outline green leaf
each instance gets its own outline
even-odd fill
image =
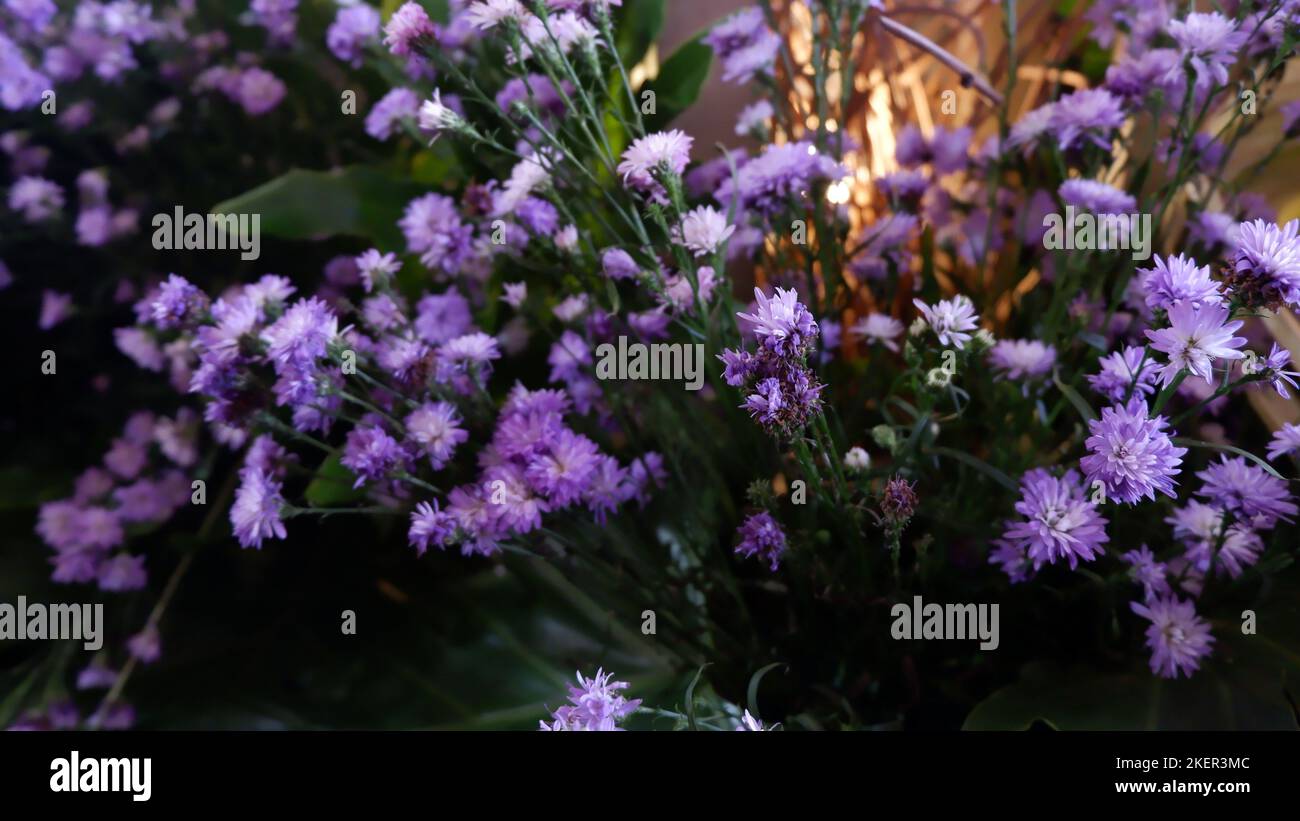
[[[749,682],[747,694],[747,700],[749,712],[757,719],[761,718],[757,702],[758,689],[762,679],[766,673],[777,667],[785,665],[783,662],[774,662],[763,667],[754,673]]]
[[[397,248],[403,244],[397,224],[407,203],[428,189],[423,186],[380,169],[363,166],[352,166],[328,171],[294,170],[236,197],[213,206],[212,213],[243,213],[260,215],[260,230],[267,235],[288,239],[314,239],[338,235],[349,235],[367,238],[384,247]]]
[[[650,132],[662,130],[679,114],[695,102],[704,83],[708,76],[712,59],[712,50],[696,38],[682,45],[662,64],[659,74],[654,80],[646,83],[645,89],[654,91],[655,112],[646,118],[645,127]]]
[[[616,21],[617,33],[615,37],[620,59],[628,70],[641,61],[651,45],[659,35],[662,29],[665,17],[664,0],[629,0],[623,6]]]
[[[333,507],[356,499],[361,496],[360,491],[352,487],[356,477],[342,465],[338,454],[331,454],[321,464],[305,492],[305,498],[311,505],[319,507]]]
[[[1092,421],[1098,418],[1096,413],[1087,401],[1072,387],[1061,381],[1058,374],[1054,372],[1053,377],[1054,383],[1070,403],[1086,421]]]
[[[686,706],[685,708],[689,726],[692,731],[698,731],[698,728],[695,716],[695,689],[700,680],[703,673],[708,664],[706,663],[699,668],[687,688],[685,695]]]
[[[955,459],[979,471],[994,481],[1012,491],[1017,491],[1018,484],[1002,471],[990,465],[986,462],[966,452],[946,447],[936,446],[929,449],[936,455]]]
[[[1247,458],[1255,462],[1271,475],[1286,482],[1284,477],[1263,459],[1249,452],[1230,445],[1217,444],[1184,437],[1175,437],[1171,440],[1178,445],[1230,452]]]

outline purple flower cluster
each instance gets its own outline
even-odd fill
[[[748,515],[737,531],[738,542],[734,552],[747,557],[756,557],[768,563],[770,570],[774,572],[779,569],[780,562],[787,549],[787,536],[780,524],[765,510]]]
[[[703,42],[711,48],[723,67],[723,82],[748,83],[756,76],[771,76],[781,44],[781,38],[767,26],[762,11],[756,7],[749,7],[730,16],[710,30],[703,38]]]
[[[1025,473],[1020,482],[1022,498],[1014,507],[1024,520],[1009,522],[1002,538],[1003,550],[994,554],[994,562],[1006,566],[1019,566],[1009,558],[1017,555],[1031,561],[1034,571],[1063,559],[1074,570],[1080,561],[1091,562],[1101,555],[1108,538],[1105,529],[1107,522],[1089,498],[1089,489],[1077,471],[1071,469],[1059,478],[1044,469],[1038,468]]]
[[[631,686],[626,682],[612,681],[613,673],[605,673],[601,668],[590,678],[585,678],[579,671],[576,675],[578,686],[569,685],[569,704],[560,707],[552,712],[552,722],[541,721],[539,729],[543,731],[615,731],[620,729],[618,725],[637,710],[641,703],[640,699],[628,700],[621,693]]]
[[[727,349],[718,358],[725,364],[724,379],[733,387],[751,386],[743,405],[769,434],[780,437],[792,437],[820,411],[822,386],[805,362],[819,331],[817,323],[794,291],[777,287],[771,299],[755,287],[756,308],[752,314],[738,314],[750,327],[760,344],[755,352]]]

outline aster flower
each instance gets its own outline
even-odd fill
[[[451,458],[457,446],[468,440],[469,434],[462,428],[460,415],[454,406],[446,402],[426,402],[405,417],[404,422],[409,440],[415,445],[417,452],[428,455],[434,470],[441,470]]]
[[[1109,149],[1114,132],[1123,124],[1125,117],[1121,101],[1105,89],[1084,89],[1062,97],[1052,108],[1046,129],[1053,132],[1059,143],[1062,151],[1068,151],[1088,143],[1105,150]]]
[[[722,182],[715,190],[714,197],[719,204],[728,206],[736,195],[740,209],[770,216],[781,210],[795,197],[805,198],[810,195],[814,182],[839,179],[845,175],[844,169],[831,157],[821,154],[811,142],[801,141],[792,143],[765,146],[762,153],[739,167],[735,176]]]
[[[49,330],[62,322],[71,315],[73,307],[72,296],[69,294],[45,288],[42,292],[42,302],[37,324],[40,330]]]
[[[1300,425],[1284,423],[1281,428],[1274,432],[1273,436],[1268,448],[1267,455],[1270,460],[1276,460],[1282,456],[1296,453],[1300,448]]]
[[[767,25],[761,10],[751,7],[735,13],[711,29],[703,38],[703,42],[710,47],[723,66],[723,82],[747,83],[757,74],[770,74],[780,46],[780,38]]]
[[[1056,351],[1054,347],[1035,340],[1000,340],[989,351],[990,362],[994,369],[1009,379],[1029,380],[1041,377],[1050,372],[1056,361]]]
[[[261,339],[267,344],[267,355],[276,364],[278,372],[288,366],[309,366],[325,355],[329,344],[337,335],[338,319],[328,305],[317,297],[299,300],[289,307],[279,319],[262,332]]]
[[[978,320],[973,303],[966,295],[958,295],[949,300],[942,300],[931,307],[917,298],[912,302],[921,312],[928,325],[935,333],[940,343],[945,346],[950,345],[962,351],[966,343],[972,338],[969,332],[978,328]]]
[[[1145,294],[1145,303],[1151,310],[1168,309],[1185,302],[1198,309],[1207,305],[1221,305],[1224,301],[1219,283],[1210,278],[1210,266],[1197,266],[1195,260],[1180,256],[1163,258],[1157,254],[1153,259],[1153,268],[1137,270],[1141,278],[1141,287]]]
[[[411,55],[421,44],[434,41],[436,37],[435,27],[422,6],[416,2],[406,2],[395,11],[384,28],[384,43],[393,54],[400,56]]]
[[[236,99],[245,112],[253,116],[259,116],[272,110],[284,99],[288,89],[281,80],[270,72],[259,67],[252,67],[241,71]]]
[[[614,673],[605,673],[602,667],[592,678],[584,678],[580,671],[576,675],[579,686],[569,685],[569,704],[558,708],[552,713],[552,723],[540,721],[540,729],[544,731],[619,731],[618,724],[635,712],[641,703],[640,699],[628,700],[621,693],[630,686],[627,682],[611,681]]]
[[[1026,113],[1010,129],[1006,142],[1006,148],[1021,148],[1025,153],[1029,153],[1042,135],[1047,133],[1054,115],[1055,103],[1048,103]]]
[[[1014,584],[1025,582],[1035,574],[1034,562],[1027,556],[1027,543],[1023,540],[1011,540],[1002,538],[992,541],[993,547],[989,554],[989,563],[999,567],[1008,577],[1010,582]],[[1006,526],[1011,527],[1012,522],[1008,522]]]
[[[259,469],[254,468],[241,472],[241,482],[235,494],[235,500],[230,512],[230,519],[234,533],[243,548],[254,547],[260,549],[264,539],[269,538],[285,539],[287,534],[281,516],[281,509],[285,504],[281,492],[281,485]]]
[[[57,184],[39,177],[23,176],[16,180],[9,189],[8,204],[10,209],[21,213],[26,221],[30,223],[42,222],[56,215],[64,206],[64,196],[62,190]]]
[[[359,69],[365,44],[378,39],[381,23],[380,13],[371,6],[363,4],[340,7],[326,34],[326,43],[331,52],[339,59]]]
[[[1290,399],[1289,388],[1300,388],[1293,377],[1300,376],[1300,373],[1285,370],[1291,361],[1290,351],[1274,342],[1267,357],[1262,362],[1254,359],[1252,354],[1242,366],[1243,373],[1248,375],[1258,373],[1263,375],[1269,383],[1283,399]],[[1265,383],[1254,383],[1259,386]]]
[[[1297,513],[1297,506],[1293,501],[1286,482],[1268,473],[1258,466],[1248,462],[1244,457],[1229,458],[1225,456],[1196,475],[1204,482],[1197,494],[1217,507],[1234,513],[1247,520],[1256,528],[1270,528],[1280,519],[1290,522]]]
[[[1250,307],[1276,307],[1281,304],[1293,306],[1300,305],[1300,231],[1300,220],[1292,220],[1282,227],[1261,219],[1257,219],[1238,225],[1234,266],[1227,279],[1235,294],[1244,298]]]
[[[388,139],[402,120],[414,120],[418,114],[421,103],[419,95],[413,89],[398,87],[389,91],[372,107],[365,120],[365,129],[367,134],[376,139],[383,141]]]
[[[530,484],[550,502],[559,507],[564,507],[580,499],[586,492],[598,466],[599,448],[589,439],[566,428],[560,430],[545,452],[531,460],[526,470],[526,475]]]
[[[143,556],[133,556],[127,553],[120,553],[103,561],[99,568],[98,583],[101,590],[112,592],[122,592],[141,589],[147,584],[147,573],[145,569],[145,561]]]
[[[811,314],[799,300],[796,291],[776,287],[774,297],[770,300],[757,286],[754,290],[756,306],[753,314],[737,313],[738,317],[751,325],[754,334],[765,347],[782,356],[802,356],[819,333],[818,327]]]
[[[176,328],[187,322],[193,322],[202,311],[206,310],[208,303],[206,295],[195,286],[176,274],[171,274],[159,287],[155,298],[151,304],[152,319],[157,327],[164,330]]]
[[[1239,30],[1235,21],[1217,12],[1191,12],[1183,19],[1170,20],[1165,30],[1179,46],[1180,61],[1189,59],[1196,75],[1197,89],[1207,90],[1211,85],[1225,85],[1228,81],[1228,68],[1236,62],[1236,56],[1249,37],[1247,32]]]
[[[132,657],[145,664],[149,664],[158,660],[161,655],[161,637],[156,625],[150,623],[140,632],[131,637],[127,643],[127,647]]]
[[[443,194],[431,193],[411,200],[398,224],[405,236],[409,252],[420,254],[420,259],[426,266],[453,275],[458,273],[470,254],[474,227],[463,222],[457,209],[455,201]]]
[[[1152,652],[1150,667],[1152,672],[1166,678],[1176,678],[1180,675],[1189,676],[1199,668],[1201,659],[1209,655],[1214,641],[1208,624],[1197,615],[1191,602],[1171,597],[1152,600],[1145,604],[1131,603],[1132,612],[1152,622],[1146,633],[1148,646]]]
[[[891,351],[896,353],[900,350],[896,340],[904,331],[904,327],[900,321],[884,314],[873,312],[858,321],[849,328],[849,333],[862,339],[869,344],[879,344]]]
[[[417,114],[417,122],[420,129],[432,135],[435,139],[444,131],[472,133],[474,129],[457,110],[443,101],[440,89],[435,89],[431,98],[423,102]],[[447,102],[457,102],[450,95]]]
[[[377,288],[386,285],[401,268],[401,264],[396,255],[392,253],[382,253],[373,247],[354,259],[365,290],[368,294]]]
[[[1170,327],[1154,331],[1144,331],[1153,349],[1165,353],[1170,360],[1160,371],[1160,384],[1168,386],[1184,368],[1209,383],[1213,382],[1212,364],[1215,359],[1241,359],[1246,355],[1237,349],[1246,343],[1245,338],[1231,335],[1244,324],[1241,320],[1227,321],[1229,310],[1220,305],[1208,305],[1198,310],[1191,303],[1183,302],[1169,309]]]
[[[676,232],[675,240],[683,245],[697,257],[713,254],[735,232],[735,226],[729,225],[725,214],[710,206],[700,206],[686,214]]]
[[[760,100],[743,108],[738,116],[735,128],[736,136],[761,135],[766,133],[767,123],[774,115],[774,110],[770,102],[766,100]]]
[[[1102,182],[1078,178],[1066,180],[1058,189],[1059,195],[1065,203],[1095,214],[1115,214],[1124,215],[1132,213],[1136,210],[1136,201],[1133,196]]]
[[[451,514],[441,510],[436,500],[432,502],[420,502],[412,513],[408,537],[410,545],[415,547],[419,555],[424,555],[430,545],[443,548],[453,535],[456,527],[455,521]]]
[[[1154,499],[1156,491],[1175,498],[1173,477],[1177,475],[1186,449],[1174,446],[1165,430],[1168,424],[1164,416],[1151,418],[1145,400],[1135,395],[1126,405],[1114,405],[1103,410],[1101,420],[1089,420],[1090,437],[1084,442],[1089,452],[1080,462],[1089,486],[1098,481],[1103,482],[1108,498],[1127,504],[1134,504],[1141,498]]]
[[[416,306],[415,330],[421,340],[431,345],[442,345],[473,330],[473,321],[468,300],[456,290],[450,289],[443,293],[425,295]]]
[[[665,172],[680,176],[687,166],[693,138],[675,129],[670,131],[653,133],[637,139],[624,151],[617,169],[628,187],[648,193],[657,201],[666,201],[664,190],[654,175]]]
[[[1144,545],[1137,549],[1121,554],[1120,558],[1131,566],[1129,574],[1132,579],[1143,586],[1144,600],[1149,601],[1156,598],[1169,596],[1171,592],[1166,576],[1168,570],[1165,564],[1155,560],[1154,554]]]
[[[757,556],[760,560],[768,562],[770,570],[774,572],[779,569],[780,562],[787,549],[787,537],[781,525],[766,511],[760,511],[749,515],[737,530],[738,543],[735,548],[735,552],[748,558]]]
[[[497,341],[492,337],[481,332],[474,332],[457,337],[446,342],[438,351],[438,380],[450,383],[464,394],[471,390],[471,382],[482,385],[486,383],[492,372],[492,362],[501,357]]]
[[[1045,563],[1052,564],[1063,558],[1074,570],[1080,561],[1092,561],[1103,552],[1103,545],[1109,540],[1104,528],[1107,523],[1088,498],[1087,490],[1077,471],[1071,470],[1058,479],[1046,470],[1039,468],[1025,473],[1020,484],[1022,499],[1015,506],[1015,510],[1024,517],[1024,521],[1014,522],[1003,535],[1005,541],[1022,547],[1037,571]]]
[[[1123,402],[1131,394],[1140,397],[1154,393],[1160,367],[1157,362],[1149,358],[1147,349],[1134,346],[1127,346],[1120,351],[1116,351],[1099,358],[1100,371],[1096,374],[1089,374],[1087,378],[1092,388],[1116,403]]]
[[[401,444],[377,424],[362,424],[349,431],[340,461],[342,465],[352,471],[357,477],[352,488],[358,488],[365,484],[378,482],[388,478],[391,472],[404,470],[410,457]]]

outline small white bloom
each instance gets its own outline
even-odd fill
[[[870,468],[871,461],[870,456],[863,448],[855,446],[850,449],[844,456],[844,465],[851,470],[858,471],[864,471]]]

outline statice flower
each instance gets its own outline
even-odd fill
[[[1131,566],[1129,574],[1132,579],[1143,586],[1144,601],[1149,601],[1156,598],[1169,596],[1171,592],[1167,579],[1168,569],[1164,563],[1156,561],[1153,553],[1144,545],[1137,549],[1121,554],[1120,558]]]
[[[1298,511],[1285,482],[1242,457],[1229,458],[1225,456],[1196,475],[1204,482],[1197,494],[1217,507],[1236,514],[1257,528],[1270,528],[1279,520],[1291,521]]]
[[[1054,347],[1035,340],[1000,340],[989,351],[990,362],[995,369],[1008,378],[1029,380],[1043,376],[1051,371],[1056,361],[1056,351]]]
[[[666,202],[666,194],[656,175],[668,173],[679,177],[688,164],[693,138],[678,130],[649,134],[636,140],[623,153],[617,169],[628,187],[649,194],[656,202]]]
[[[1209,655],[1214,641],[1208,623],[1198,616],[1191,602],[1171,597],[1155,599],[1143,605],[1133,601],[1130,606],[1135,613],[1151,622],[1146,632],[1148,646],[1152,652],[1150,667],[1152,672],[1166,678],[1176,678],[1180,675],[1189,676],[1199,668],[1201,659]]]
[[[1114,132],[1123,124],[1125,117],[1121,101],[1105,89],[1085,89],[1062,97],[1052,108],[1047,128],[1058,140],[1062,151],[1068,151],[1088,143],[1103,149],[1109,149]]]
[[[1146,305],[1153,310],[1163,309],[1167,310],[1183,303],[1187,303],[1198,309],[1207,305],[1221,305],[1224,301],[1219,283],[1211,279],[1209,266],[1198,266],[1194,260],[1181,255],[1163,258],[1157,254],[1153,260],[1153,269],[1138,269]]]
[[[256,467],[241,472],[241,483],[235,494],[235,500],[230,512],[230,519],[234,533],[241,546],[261,548],[263,540],[267,538],[285,539],[287,534],[281,516],[281,510],[285,503],[281,493],[281,484]]]
[[[384,43],[394,55],[407,56],[412,54],[423,44],[430,43],[436,39],[435,27],[422,6],[416,2],[406,2],[393,13],[384,29],[385,34]]]
[[[1257,219],[1239,224],[1233,270],[1226,277],[1235,294],[1244,299],[1249,307],[1277,307],[1283,304],[1294,306],[1300,305],[1300,231],[1300,220],[1292,220],[1283,226]]]
[[[780,561],[787,549],[787,537],[781,525],[766,511],[760,511],[749,515],[737,530],[738,543],[734,551],[748,558],[757,556],[760,560],[768,562],[770,570],[774,572],[779,569]]]
[[[628,700],[621,693],[630,686],[627,682],[611,681],[613,674],[599,669],[592,678],[584,678],[580,671],[576,675],[579,686],[569,685],[569,704],[558,708],[552,713],[552,722],[540,721],[540,729],[544,731],[619,731],[618,724],[635,712],[641,703],[640,699]]]
[[[966,343],[973,337],[969,332],[978,329],[978,321],[973,302],[962,293],[950,299],[938,302],[934,306],[930,306],[918,299],[914,299],[913,303],[921,312],[927,324],[934,331],[941,345],[951,345],[959,350],[963,350]]]
[[[1025,473],[1020,482],[1022,498],[1015,506],[1015,510],[1024,517],[1024,521],[1012,523],[1002,537],[1006,542],[1022,547],[1037,571],[1044,563],[1053,564],[1060,559],[1067,561],[1073,570],[1080,561],[1092,561],[1101,553],[1108,538],[1105,529],[1107,522],[1088,498],[1088,491],[1077,471],[1071,470],[1059,478],[1040,468]]]
[[[1100,371],[1087,376],[1091,387],[1115,403],[1123,402],[1131,394],[1140,397],[1154,393],[1160,365],[1148,357],[1147,349],[1134,346],[1127,347],[1099,358]]]
[[[849,328],[849,333],[862,339],[869,344],[879,344],[896,354],[900,350],[896,340],[905,331],[901,322],[888,315],[874,312],[858,321]]]
[[[1127,504],[1135,504],[1140,498],[1154,499],[1156,491],[1175,498],[1175,483],[1173,479],[1180,471],[1179,466],[1187,450],[1174,445],[1165,430],[1169,424],[1163,415],[1151,419],[1145,399],[1135,395],[1126,405],[1114,405],[1103,410],[1101,419],[1088,421],[1090,434],[1085,443],[1089,453],[1080,462],[1089,486],[1098,481],[1102,482],[1108,498]]]
[[[1235,21],[1217,12],[1192,12],[1182,20],[1170,20],[1165,29],[1179,46],[1180,58],[1179,69],[1184,59],[1189,59],[1196,74],[1197,89],[1206,90],[1212,85],[1222,86],[1228,82],[1228,68],[1236,62],[1236,56],[1249,37],[1248,32],[1239,30]]]
[[[1227,321],[1229,313],[1227,308],[1219,305],[1209,305],[1199,310],[1186,301],[1169,309],[1170,328],[1144,332],[1154,349],[1169,356],[1169,361],[1160,371],[1160,384],[1169,386],[1184,368],[1209,383],[1213,383],[1212,362],[1217,359],[1241,359],[1246,355],[1237,349],[1246,343],[1245,338],[1231,335],[1244,324],[1241,320]]]
[[[1269,445],[1267,453],[1270,460],[1276,460],[1282,456],[1296,453],[1300,448],[1300,425],[1284,423],[1281,428],[1274,432],[1273,437]]]

